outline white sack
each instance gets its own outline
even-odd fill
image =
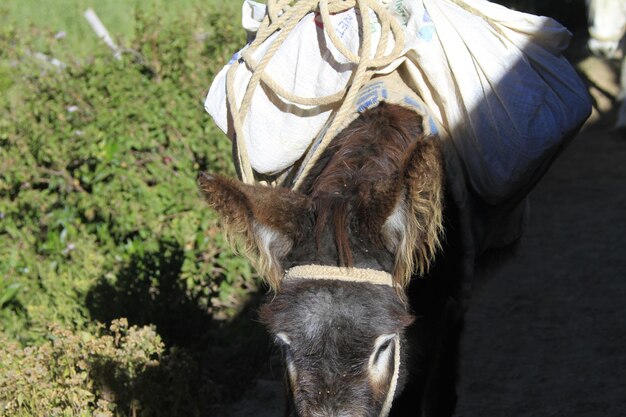
[[[586,88],[571,65],[562,55],[572,35],[553,19],[518,12],[481,0],[462,0],[465,4],[475,9],[480,14],[474,14],[447,0],[403,0],[403,11],[408,20],[406,37],[413,40],[408,47],[406,68],[415,84],[414,88],[430,108],[434,117],[449,130],[471,187],[489,204],[497,204],[511,196],[551,160],[569,132],[579,127],[590,113],[591,103]]]
[[[255,92],[244,125],[245,138],[252,167],[255,171],[265,174],[273,174],[291,166],[300,158],[327,121],[333,109],[329,107],[295,105],[259,88]],[[305,97],[320,97],[332,94],[346,87],[354,67],[334,46],[322,28],[321,18],[311,12],[295,27],[269,63],[266,72],[291,93]],[[240,50],[218,74],[212,84],[205,103],[205,108],[220,128],[232,138],[235,131],[229,131],[226,101],[226,74],[233,61],[240,58]],[[344,12],[330,16],[337,34],[351,52],[358,55],[359,42],[358,21],[354,8]],[[236,92],[240,105],[252,73],[242,65],[237,72],[235,80]],[[243,16],[247,31],[255,30],[253,22],[258,14],[258,2],[253,8],[248,0],[244,5]],[[278,35],[274,33],[253,56],[258,62]],[[380,28],[375,15],[370,13],[373,24],[379,30],[372,35],[372,56],[380,38]],[[391,41],[387,50],[392,48]]]
[[[396,0],[389,2],[390,11],[405,25],[405,54],[382,73],[396,68],[408,75],[414,90],[427,105],[433,118],[449,132],[462,165],[463,173],[470,187],[488,204],[498,204],[514,194],[544,170],[562,144],[562,140],[585,120],[592,108],[586,89],[571,66],[562,56],[571,36],[567,30],[552,19],[516,12],[484,0],[457,0],[463,7],[450,0]],[[302,156],[328,119],[331,109],[299,106],[287,103],[276,97],[268,97],[262,88],[258,88],[253,97],[251,108],[245,123],[246,142],[252,167],[259,173],[272,174],[289,167]],[[291,92],[305,97],[318,97],[331,94],[345,87],[353,69],[317,26],[314,15],[310,14],[303,19],[289,36],[268,66],[269,74]],[[226,66],[213,82],[205,106],[220,128],[232,137],[233,133],[228,129],[225,90]],[[359,45],[357,22],[354,9],[331,17],[335,30],[355,53]],[[250,74],[245,68],[236,73],[237,97],[241,99]],[[263,46],[267,48],[274,38],[270,38]],[[266,51],[259,50],[256,59]]]

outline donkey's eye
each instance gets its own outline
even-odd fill
[[[397,334],[387,334],[379,337],[376,341],[374,350],[370,358],[369,365],[370,373],[376,377],[384,377],[388,372],[395,344],[393,343]]]
[[[280,346],[282,347],[287,346],[287,347],[291,345],[291,339],[284,333],[278,333],[277,335],[276,333],[276,338],[275,342]]]
[[[384,355],[388,350],[391,345],[393,339],[386,340],[383,344],[378,347],[375,353],[374,362],[376,363],[380,361],[382,355]]]
[[[275,343],[280,347],[283,353],[284,358],[289,364],[293,359],[293,355],[291,349],[291,339],[284,333],[277,333]]]
[[[291,339],[284,333],[277,333],[276,336],[276,342],[281,348],[285,362],[288,373],[292,386],[295,386],[297,379],[297,371],[294,364],[294,358],[291,347]]]

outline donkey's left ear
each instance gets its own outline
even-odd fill
[[[236,180],[221,176],[201,173],[198,179],[199,187],[207,202],[221,217],[227,232],[242,238],[248,257],[257,263],[257,268],[265,277],[273,288],[278,288],[283,272],[281,261],[298,241],[310,231],[312,207],[310,200],[303,194],[283,188],[275,188],[258,185],[246,185]]]
[[[426,273],[437,251],[441,246],[440,241],[443,231],[444,162],[441,143],[439,138],[435,136],[423,136],[416,139],[408,150],[402,171],[402,181],[404,189],[404,199],[387,221],[383,230],[388,243],[396,254],[396,261],[394,271],[394,279],[402,285],[407,285],[412,274],[422,275]]]

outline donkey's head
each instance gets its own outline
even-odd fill
[[[246,185],[231,179],[203,174],[198,181],[209,205],[221,214],[227,229],[243,238],[243,245],[276,294],[261,310],[261,316],[284,353],[291,401],[289,414],[304,417],[376,417],[387,414],[394,395],[401,391],[405,377],[405,328],[413,321],[401,290],[412,274],[424,272],[439,245],[438,238],[441,231],[442,163],[438,140],[422,134],[420,118],[411,111],[396,106],[382,105],[363,114],[334,140],[303,185],[302,191]]]

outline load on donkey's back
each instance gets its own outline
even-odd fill
[[[517,209],[526,195],[590,114],[592,104],[584,85],[563,54],[572,35],[553,19],[518,12],[483,0],[300,0],[296,2],[273,0],[266,5],[247,0],[243,3],[242,22],[251,42],[233,56],[212,83],[204,106],[216,123],[235,143],[235,161],[242,181],[298,188],[302,179],[334,136],[366,109],[388,100],[411,108],[428,120],[425,129],[437,132],[445,147],[449,189],[460,209],[506,213],[512,220],[499,224],[503,231],[494,235],[488,220],[469,214],[472,245],[477,253],[519,237],[522,208]]]

